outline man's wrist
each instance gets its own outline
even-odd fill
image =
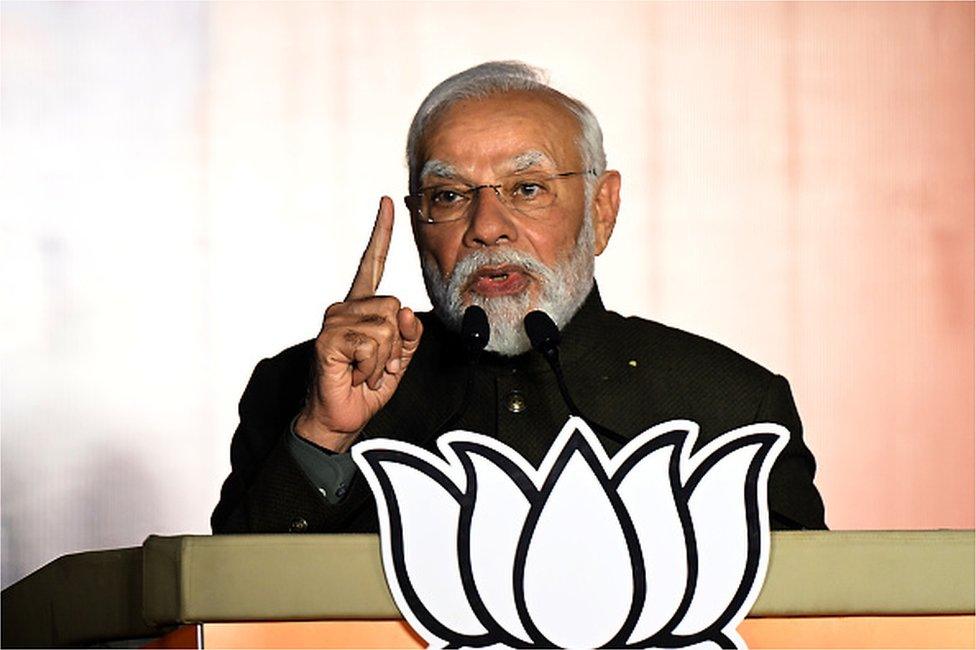
[[[308,442],[325,451],[333,453],[344,453],[348,451],[360,433],[336,433],[323,426],[303,411],[296,418],[293,422],[292,428],[295,434]]]

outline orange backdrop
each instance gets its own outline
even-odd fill
[[[832,528],[974,527],[974,502],[974,5],[970,3],[16,3],[2,3],[3,120],[2,301],[2,529],[3,585],[65,552],[141,542],[148,533],[202,532],[226,471],[237,398],[256,360],[317,333],[323,308],[345,295],[381,193],[401,197],[407,183],[402,151],[409,118],[428,89],[445,76],[486,59],[518,58],[551,70],[553,84],[589,103],[604,125],[609,163],[624,174],[623,205],[617,232],[596,270],[607,305],[713,337],[789,377],[820,469],[818,480]],[[427,305],[410,236],[401,210],[382,290],[419,309]]]

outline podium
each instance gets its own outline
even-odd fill
[[[376,535],[150,536],[141,547],[65,555],[2,591],[2,645],[6,647],[45,647],[105,644],[162,648],[305,647],[330,648],[416,648],[424,645],[402,619],[386,587]],[[976,648],[976,617],[974,613],[974,531],[773,532],[769,569],[761,594],[739,630],[751,648]]]

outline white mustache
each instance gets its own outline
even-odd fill
[[[529,254],[511,249],[500,249],[489,252],[482,250],[478,250],[466,256],[457,262],[448,279],[448,295],[459,296],[464,289],[475,280],[480,269],[489,266],[509,265],[518,267],[528,274],[543,282],[555,280],[555,273],[548,267]]]

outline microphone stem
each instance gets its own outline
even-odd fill
[[[551,348],[544,355],[555,375],[557,382],[558,388],[564,401],[568,407],[571,415],[580,417],[587,420],[576,405],[568,391],[562,371],[557,348]]]
[[[580,417],[594,432],[607,438],[623,446],[630,442],[626,438],[604,427],[585,416],[572,399],[564,379],[559,358],[558,348],[552,347],[543,353],[556,378],[558,387],[563,399],[570,411],[570,415]]]
[[[459,419],[466,411],[469,405],[472,388],[475,367],[477,364],[480,351],[469,351],[467,357],[467,362],[465,372],[464,390],[461,405],[448,416],[435,430],[440,432],[445,433],[453,429]]]

